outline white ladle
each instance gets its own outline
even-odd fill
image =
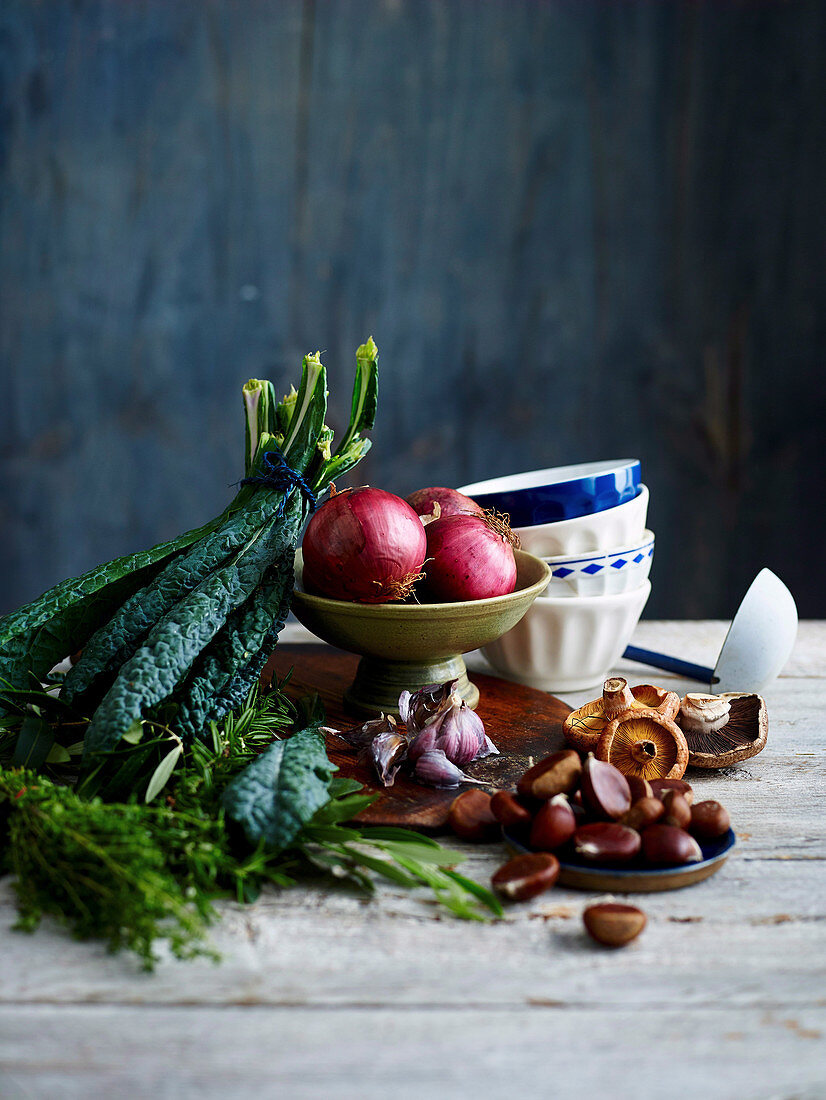
[[[734,617],[713,669],[630,645],[623,654],[625,658],[707,683],[714,693],[737,691],[758,693],[776,678],[790,656],[797,633],[798,615],[795,601],[785,584],[770,569],[764,568],[759,572],[746,593]]]

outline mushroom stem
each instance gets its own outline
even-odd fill
[[[635,743],[631,750],[631,754],[637,763],[645,763],[656,757],[657,753],[656,745],[651,740],[642,740]]]
[[[635,700],[626,679],[622,677],[614,677],[605,681],[603,688],[603,713],[606,719],[610,721],[620,713],[634,706]]]
[[[697,693],[689,693],[682,699],[678,720],[680,727],[687,733],[708,733],[716,731],[726,725],[729,720],[730,702],[720,696]]]

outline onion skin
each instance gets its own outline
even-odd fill
[[[467,513],[483,515],[483,509],[475,501],[454,489],[443,487],[430,487],[416,490],[405,499],[423,519],[433,515],[435,502],[440,505],[440,518]]]
[[[405,598],[421,572],[426,553],[427,542],[424,527],[414,510],[401,498],[379,489],[365,487],[337,493],[317,510],[309,522],[302,543],[305,588],[331,598],[358,602],[377,603]]]
[[[506,537],[492,527],[484,515],[455,515],[438,519],[426,525],[427,560],[424,566],[426,577],[422,592],[425,596],[434,601],[468,601],[504,595],[513,591],[516,583],[517,569],[512,545]]]

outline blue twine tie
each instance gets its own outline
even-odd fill
[[[262,461],[262,472],[254,476],[245,478],[240,481],[241,485],[251,484],[260,485],[280,491],[288,492],[294,488],[299,489],[307,503],[311,512],[315,509],[317,501],[316,496],[304,478],[295,470],[289,466],[283,454],[277,450],[265,452]]]

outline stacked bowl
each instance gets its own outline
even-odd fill
[[[575,691],[601,683],[626,648],[651,591],[649,576],[654,550],[654,534],[646,528],[648,489],[641,482],[640,461],[631,459],[567,466],[502,477],[461,487],[460,491],[473,498],[484,508],[507,514],[524,550],[546,561],[552,573],[548,587],[514,628],[481,650],[495,669],[522,682],[548,690]]]

